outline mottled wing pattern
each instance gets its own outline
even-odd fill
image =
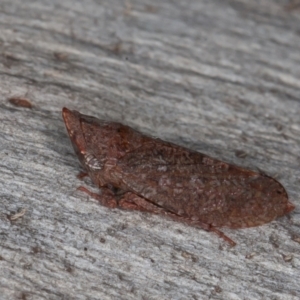
[[[251,227],[266,223],[281,215],[286,214],[287,196],[285,190],[276,180],[261,174],[224,163],[201,154],[160,140],[156,140],[152,143],[148,143],[124,156],[117,163],[116,173],[128,189],[161,207],[180,216],[187,217],[193,220],[219,227],[226,226],[233,228]]]

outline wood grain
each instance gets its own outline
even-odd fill
[[[0,214],[0,290],[2,299],[299,299],[300,233],[299,199],[300,191],[300,11],[296,1],[233,1],[115,1],[44,1],[2,0],[0,4],[0,121],[1,176],[0,181],[1,209]],[[231,249],[213,234],[156,216],[134,212],[106,209],[75,189],[83,183],[75,177],[80,168],[69,141],[61,116],[63,106],[104,119],[122,122],[144,132],[194,149],[223,160],[275,176],[285,186],[296,209],[291,215],[264,226],[242,230],[223,230],[239,244]],[[33,105],[32,109],[13,106],[8,98],[27,98]],[[13,221],[9,218],[25,208],[25,214]],[[98,191],[87,178],[84,185]]]

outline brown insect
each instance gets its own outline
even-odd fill
[[[290,212],[296,207],[288,201],[288,196],[282,185],[277,181],[269,176],[226,163],[197,152],[185,148],[159,139],[147,136],[129,127],[119,123],[103,121],[63,107],[62,113],[66,127],[75,151],[81,163],[94,183],[101,188],[101,195],[92,193],[82,186],[79,189],[98,199],[101,204],[107,207],[128,209],[161,214],[172,218],[216,233],[232,245],[236,244],[216,228],[220,227],[244,228],[262,225]]]

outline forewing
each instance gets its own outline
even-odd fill
[[[286,213],[287,197],[285,190],[276,180],[261,174],[224,163],[199,153],[191,151],[181,147],[158,140],[154,140],[152,144],[148,143],[126,155],[118,161],[116,172],[126,188],[171,212],[190,219],[216,226],[226,226],[234,228],[250,227],[260,225],[270,221],[277,217]]]

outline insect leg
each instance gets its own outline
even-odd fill
[[[227,242],[233,247],[236,246],[236,242],[235,242],[227,236],[221,231],[214,227],[212,227],[207,231],[211,231],[215,233],[221,238]]]
[[[144,198],[137,195],[131,192],[126,192],[118,202],[120,208],[125,209],[129,209],[158,214],[162,214],[166,211],[164,209],[155,205],[148,201]]]
[[[118,206],[117,201],[113,193],[110,189],[105,188],[101,188],[101,194],[94,193],[90,191],[86,188],[82,186],[81,186],[76,189],[86,193],[93,198],[99,201],[101,205],[111,208],[115,208]]]
[[[77,189],[86,193],[90,196],[99,201],[101,205],[111,208],[115,208],[118,207],[127,210],[135,210],[145,212],[153,213],[167,216],[176,221],[180,221],[188,225],[201,227],[202,229],[216,233],[220,237],[232,246],[236,246],[236,243],[222,232],[215,227],[205,223],[197,221],[193,221],[187,218],[182,217],[177,215],[162,208],[131,192],[127,192],[120,197],[116,196],[110,189],[106,188],[101,188],[101,194],[94,193],[90,191],[86,188],[81,186]]]
[[[80,172],[79,175],[78,173],[76,177],[81,180],[85,177],[88,176],[88,173],[84,172]]]
[[[205,230],[210,232],[210,231],[215,233],[221,238],[231,245],[232,247],[236,245],[236,243],[222,232],[215,227],[214,227],[209,224],[204,223],[200,221],[194,221],[188,218],[182,217],[170,212],[171,213],[166,212],[165,214],[170,217],[174,220],[176,221],[180,221],[191,226],[195,226],[200,227]]]
[[[121,195],[118,195],[111,190],[112,189],[101,187],[101,194],[91,192],[86,187],[81,186],[76,189],[87,193],[91,197],[99,201],[101,205],[111,208],[115,208],[118,207],[122,209],[131,210],[135,210],[145,212],[149,212],[158,214],[162,214],[164,211],[164,209],[160,208],[149,202],[143,198],[131,192],[127,192]]]
[[[235,247],[236,243],[221,231],[217,229],[217,228],[205,223],[197,221],[197,222],[191,220],[187,218],[181,217],[171,212],[166,211],[164,208],[159,207],[143,198],[131,192],[126,192],[123,196],[121,200],[119,200],[119,207],[124,209],[128,209],[137,210],[145,212],[149,212],[157,214],[162,214],[174,220],[183,222],[190,225],[194,226],[198,226],[207,231],[210,231],[215,233],[221,238],[231,245]]]

